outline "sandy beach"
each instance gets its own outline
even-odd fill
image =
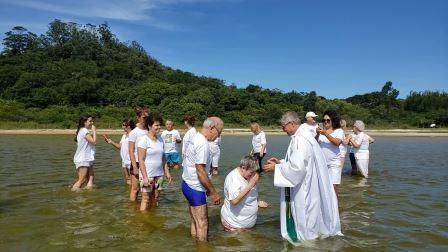
[[[369,130],[365,132],[372,136],[399,136],[422,137],[434,137],[439,136],[448,137],[448,129],[390,129],[386,130]],[[76,130],[74,129],[16,129],[12,130],[0,130],[0,135],[74,135]],[[224,129],[223,135],[250,135],[252,134],[249,129],[235,128],[230,129]],[[111,135],[120,135],[124,132],[120,129],[98,129],[97,133],[100,135],[104,134]],[[280,129],[276,130],[269,129],[265,131],[267,135],[283,135],[284,133]],[[183,130],[178,130],[183,134]],[[346,131],[347,135],[351,131]]]

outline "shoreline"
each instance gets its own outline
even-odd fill
[[[388,130],[368,130],[365,132],[371,136],[398,136],[421,137],[448,137],[448,130],[435,130],[427,129],[429,130],[421,129],[392,129]],[[76,131],[75,129],[22,129],[6,130],[0,129],[0,135],[74,135]],[[233,129],[224,129],[222,135],[252,135],[249,129],[240,129],[237,128]],[[100,136],[104,134],[111,135],[120,135],[124,132],[120,129],[99,129],[97,132]],[[285,133],[280,130],[269,130],[264,130],[267,135],[284,135]],[[182,135],[185,130],[179,130]],[[348,134],[352,131],[346,131],[346,134]]]

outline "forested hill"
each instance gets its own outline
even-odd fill
[[[276,125],[283,111],[293,110],[304,116],[306,111],[315,111],[319,114],[330,108],[339,111],[343,118],[350,122],[356,119],[361,119],[371,125],[391,127],[407,126],[426,127],[432,123],[448,125],[448,94],[444,92],[413,92],[405,99],[397,99],[398,90],[394,89],[391,82],[387,82],[380,91],[351,97],[344,100],[329,100],[319,96],[314,92],[307,93],[294,91],[286,93],[276,89],[265,89],[257,85],[249,85],[245,88],[225,85],[223,81],[215,78],[196,76],[191,73],[173,69],[163,65],[155,59],[136,42],[125,43],[118,40],[106,23],[98,26],[88,24],[82,25],[55,20],[49,24],[46,34],[37,35],[22,27],[15,27],[7,33],[3,42],[4,48],[0,56],[0,120],[5,128],[13,122],[31,121],[38,125],[46,124],[56,127],[74,127],[74,123],[81,113],[89,112],[95,115],[99,121],[112,127],[117,127],[121,119],[132,115],[132,107],[136,105],[145,106],[179,122],[184,114],[190,113],[201,119],[208,115],[220,115],[228,124],[245,125],[252,121],[257,121],[265,125]]]

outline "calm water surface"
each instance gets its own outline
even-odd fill
[[[349,169],[349,159],[345,164],[340,195],[340,212],[343,237],[330,238],[306,243],[296,249],[281,240],[279,225],[279,190],[272,185],[273,181],[272,175],[263,175],[259,187],[259,197],[272,205],[267,209],[260,209],[256,227],[251,231],[234,234],[223,232],[220,223],[220,207],[211,206],[209,210],[210,222],[210,242],[206,245],[197,245],[189,236],[190,221],[186,202],[180,190],[181,171],[173,171],[174,183],[163,191],[159,208],[146,213],[139,213],[138,204],[127,202],[129,191],[122,180],[119,153],[102,141],[98,144],[95,166],[96,188],[90,191],[71,192],[69,187],[75,179],[75,171],[72,159],[76,147],[72,136],[1,136],[0,143],[0,251],[60,251],[82,249],[177,251],[213,250],[218,251],[290,250],[365,251],[401,251],[405,250],[448,251],[448,138],[377,138],[375,144],[371,146],[371,161],[368,180],[348,175]],[[225,175],[236,166],[240,158],[250,150],[251,136],[222,136],[221,174],[212,181],[222,194]],[[283,156],[289,140],[286,136],[268,136],[268,156]],[[114,136],[115,141],[119,141],[119,136]]]

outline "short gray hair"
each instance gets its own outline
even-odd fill
[[[222,120],[218,117],[209,117],[204,121],[203,126],[205,128],[215,127],[222,128],[224,124]]]
[[[364,125],[363,121],[359,120],[356,120],[353,126],[357,128],[358,128],[358,130],[362,132],[363,131],[365,130],[365,123]]]
[[[281,118],[280,123],[284,125],[288,123],[293,123],[300,124],[301,122],[296,112],[291,111],[287,111],[289,112],[284,113],[282,117]]]
[[[251,156],[246,156],[242,158],[239,165],[241,168],[246,170],[257,171],[259,168],[258,160],[255,157]]]

